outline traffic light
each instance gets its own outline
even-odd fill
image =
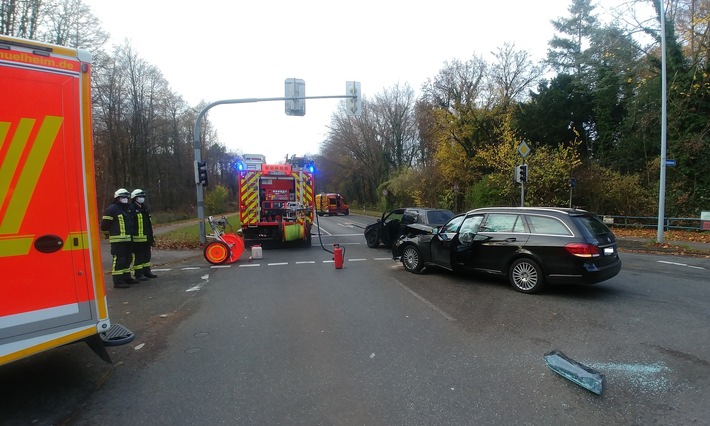
[[[523,183],[527,182],[527,166],[528,165],[524,164],[522,165],[516,166],[516,179],[515,179],[517,183]]]
[[[360,116],[362,111],[362,101],[361,86],[360,82],[348,81],[346,84],[346,95],[349,96],[346,100],[346,116]]]
[[[206,161],[201,161],[203,162],[197,162],[197,183],[201,183],[203,187],[208,185],[208,179]]]
[[[305,99],[301,99],[305,97],[305,81],[301,79],[289,78],[285,80],[285,111],[286,115],[295,116],[305,116]]]

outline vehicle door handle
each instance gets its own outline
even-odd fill
[[[514,237],[509,237],[511,238],[506,238],[504,241],[508,243],[515,242],[516,240],[516,238]]]

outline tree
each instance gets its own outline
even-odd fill
[[[0,34],[30,39],[37,39],[39,29],[43,15],[43,0],[27,0],[23,1],[13,0],[0,0]]]
[[[544,72],[544,67],[535,65],[531,61],[529,53],[524,51],[516,51],[513,43],[506,43],[493,54],[496,60],[490,68],[490,82],[495,104],[496,104],[506,112],[516,102],[524,101],[528,91],[542,76]]]
[[[81,0],[52,0],[45,2],[43,31],[40,37],[45,42],[93,51],[100,49],[109,40],[109,34],[102,30],[98,18],[92,13],[90,8]]]
[[[423,87],[423,98],[426,103],[437,109],[436,121],[439,131],[445,133],[447,138],[461,147],[465,156],[472,159],[480,145],[492,138],[493,125],[485,112],[491,105],[493,99],[488,82],[488,64],[479,56],[475,55],[469,61],[463,62],[456,60],[445,62],[444,66],[433,80],[428,80]]]
[[[557,70],[563,73],[574,75],[584,73],[585,63],[583,52],[586,44],[588,44],[598,21],[594,13],[595,7],[591,4],[591,0],[573,0],[568,10],[569,18],[559,18],[550,22],[560,35],[555,35],[549,43],[547,62]]]

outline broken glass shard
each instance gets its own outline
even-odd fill
[[[559,350],[554,350],[544,355],[545,360],[549,368],[561,376],[594,393],[600,395],[603,389],[604,375],[591,368],[571,359]]]

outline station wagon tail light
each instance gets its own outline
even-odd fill
[[[600,255],[599,251],[597,246],[589,244],[577,243],[570,243],[564,246],[572,255],[585,258],[599,257]]]

